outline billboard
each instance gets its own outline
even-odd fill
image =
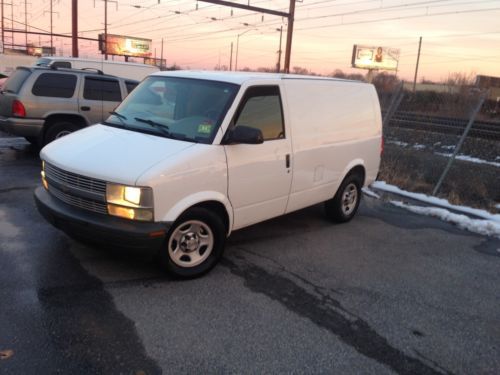
[[[382,70],[397,70],[400,52],[400,49],[377,46],[379,47],[370,46],[354,45],[352,57],[352,67],[365,69]]]
[[[99,40],[99,49],[102,53],[106,53],[111,55],[115,55],[137,57],[151,57],[151,48],[152,40],[111,34],[107,34],[106,51],[104,48],[104,34],[99,34],[98,38]]]
[[[48,47],[46,46],[36,47],[32,45],[28,45],[27,48],[27,53],[28,55],[37,56],[50,56],[55,55],[56,51],[55,47]]]

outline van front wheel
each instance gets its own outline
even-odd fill
[[[361,182],[359,176],[352,174],[346,177],[339,188],[335,196],[331,199],[325,202],[325,208],[326,216],[331,220],[337,222],[346,222],[351,220],[354,216],[358,209],[361,197]]]
[[[221,257],[223,252],[226,235],[225,227],[218,215],[202,207],[194,207],[182,215],[173,225],[169,231],[164,247],[160,250],[160,260],[164,268],[172,275],[183,278],[192,278],[200,276],[212,269]]]

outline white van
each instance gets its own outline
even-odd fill
[[[106,60],[89,59],[65,57],[40,57],[35,64],[37,66],[51,66],[63,68],[84,69],[94,69],[99,70],[106,74],[140,81],[150,74],[160,71],[158,67],[150,65],[137,63],[122,62]]]
[[[372,85],[351,81],[313,77],[275,74],[199,72],[160,72],[149,76],[131,93],[105,122],[68,135],[46,146],[41,152],[43,186],[34,191],[38,209],[47,220],[73,237],[112,246],[116,245],[159,253],[161,261],[168,271],[180,277],[196,277],[210,270],[221,257],[226,237],[235,230],[324,201],[327,216],[334,221],[347,222],[354,216],[361,198],[361,187],[374,181],[378,171],[381,149],[381,115],[377,95]]]

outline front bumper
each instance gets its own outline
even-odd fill
[[[34,198],[39,211],[45,219],[57,228],[63,231],[72,237],[91,243],[112,247],[117,247],[136,251],[153,256],[158,253],[165,239],[167,233],[172,223],[162,222],[138,222],[95,213],[79,209],[65,203],[55,198],[42,187],[38,187],[34,193]]]
[[[39,135],[43,128],[44,123],[44,119],[32,119],[20,118],[6,117],[0,116],[0,130],[13,135],[28,137],[35,137]]]

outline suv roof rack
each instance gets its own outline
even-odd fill
[[[95,71],[98,73],[96,74],[103,75],[104,75],[103,71],[95,68],[81,68],[81,70],[86,70]]]

